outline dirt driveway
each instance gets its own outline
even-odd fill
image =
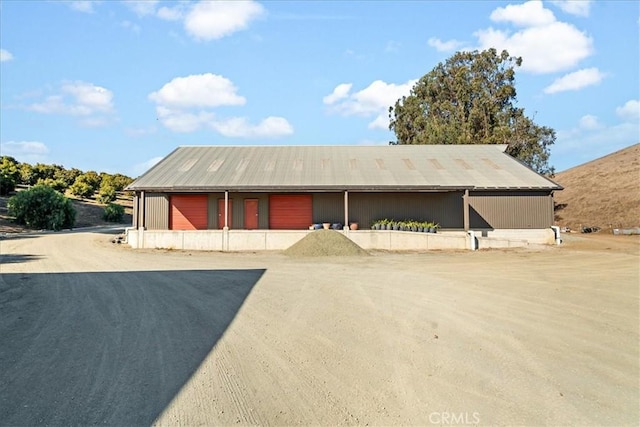
[[[0,425],[149,425],[310,424],[319,425],[636,425],[639,418],[639,317],[640,241],[634,236],[567,236],[564,246],[530,250],[389,254],[344,258],[289,258],[281,254],[236,254],[132,250],[110,243],[110,234],[83,232],[0,239]]]

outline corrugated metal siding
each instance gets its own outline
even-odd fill
[[[477,229],[537,229],[550,227],[553,223],[553,201],[549,193],[543,192],[470,192],[469,202],[470,206],[470,227]]]
[[[230,199],[234,199],[234,205],[233,220],[236,225],[236,228],[244,228],[244,199],[258,199],[258,225],[259,229],[268,229],[269,225],[268,219],[269,199],[267,194],[255,193],[230,193]]]
[[[231,225],[237,229],[243,228],[244,220],[244,199],[258,199],[258,209],[259,219],[258,223],[259,229],[268,229],[269,225],[269,218],[268,214],[269,208],[269,203],[268,194],[262,193],[229,193],[229,200],[232,206],[231,215]],[[224,199],[224,193],[211,193],[209,196],[209,216],[208,220],[210,229],[218,229],[218,199]]]
[[[212,193],[208,195],[208,229],[218,229],[218,199],[224,199],[224,193]]]
[[[145,221],[144,221],[146,229],[153,230],[165,230],[169,229],[169,199],[167,195],[162,193],[145,193],[145,207],[144,211]]]
[[[344,223],[344,193],[313,193],[313,223],[321,223],[325,222],[336,223]]]
[[[463,228],[463,192],[433,193],[360,193],[349,192],[349,222],[358,222],[361,228],[369,228],[375,220],[385,218],[399,220],[406,220],[411,219],[419,221],[431,221],[439,223],[442,228]]]
[[[312,222],[312,196],[309,194],[297,194],[295,195],[270,195],[269,200],[269,229],[307,229]]]
[[[196,230],[207,229],[208,213],[207,215],[208,199],[207,195],[171,195],[170,200],[171,213],[170,216],[170,228],[173,230]]]

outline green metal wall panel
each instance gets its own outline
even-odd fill
[[[344,193],[313,193],[313,223],[320,223],[327,222],[332,223],[344,223]]]
[[[547,228],[553,225],[553,199],[549,192],[470,192],[469,202],[470,206],[470,228],[475,229],[536,229]]]
[[[169,230],[169,198],[167,194],[161,193],[145,193],[145,207],[144,211],[145,221],[144,221],[146,229],[153,230]]]
[[[361,228],[369,228],[375,220],[383,218],[402,220],[432,221],[440,224],[441,228],[458,229],[463,228],[463,192],[429,193],[418,192],[408,193],[355,193],[349,192],[349,222],[358,222]]]

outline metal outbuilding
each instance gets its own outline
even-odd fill
[[[361,229],[368,229],[374,220],[383,218],[437,222],[443,230],[469,230],[490,231],[502,229],[519,230],[548,229],[553,223],[553,192],[562,189],[558,184],[532,170],[504,152],[506,145],[403,145],[397,146],[180,146],[128,186],[126,190],[135,191],[133,228],[147,230],[307,230],[313,223],[358,223]]]

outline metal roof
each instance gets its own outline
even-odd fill
[[[562,187],[527,167],[505,153],[506,145],[401,145],[395,146],[180,146],[128,186],[127,190],[172,192],[225,191],[322,191],[345,190],[374,191],[442,191],[460,189],[525,189],[558,190]]]

